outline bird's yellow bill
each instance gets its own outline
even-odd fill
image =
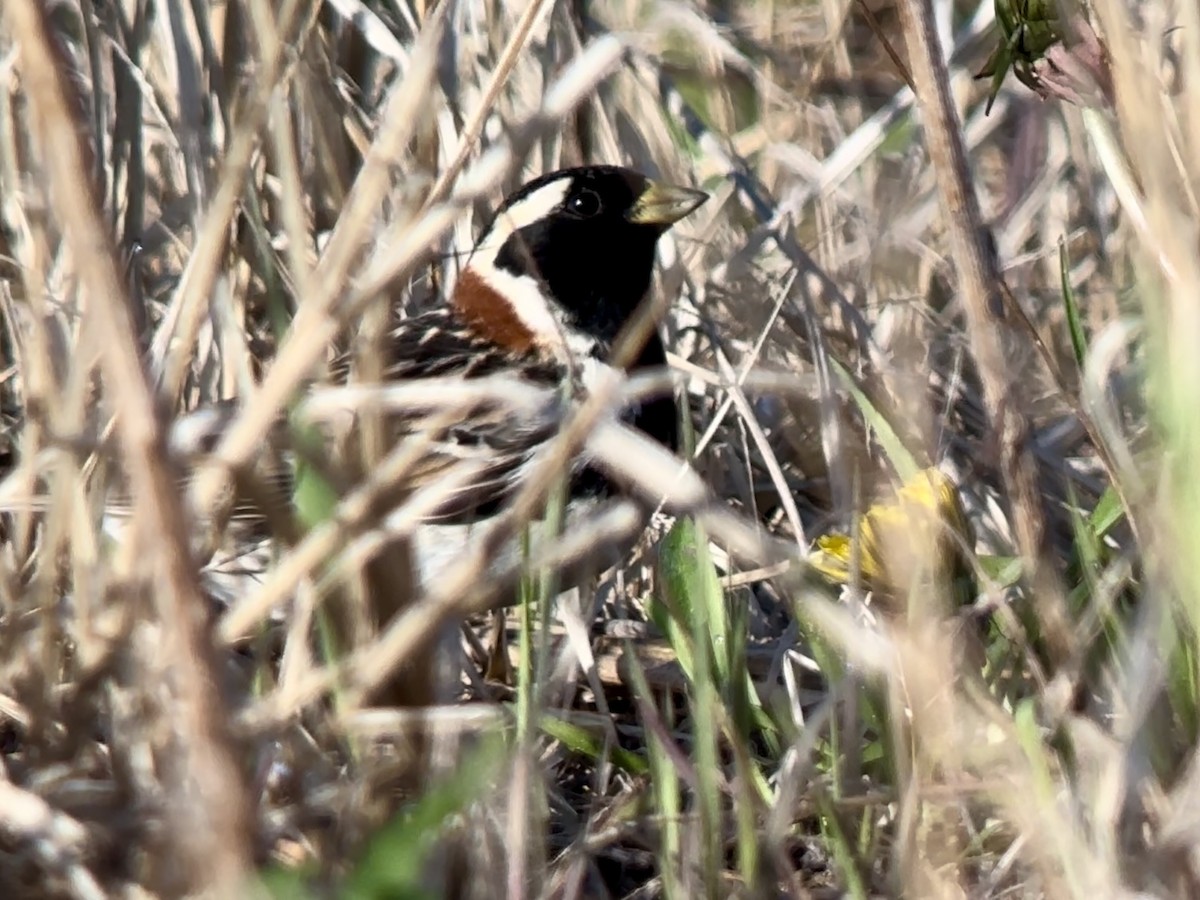
[[[702,204],[709,196],[706,192],[690,188],[656,182],[650,182],[629,211],[627,217],[630,222],[641,225],[654,225],[667,227],[682,219]]]

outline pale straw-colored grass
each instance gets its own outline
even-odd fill
[[[708,896],[1183,897],[1199,895],[1197,606],[1200,284],[1200,14],[1173,0],[1092,4],[1115,90],[1112,108],[1038,99],[1012,78],[984,117],[992,5],[852,3],[548,2],[104,3],[5,1],[0,23],[0,888],[18,896],[316,895],[315,870],[343,896]],[[557,399],[496,378],[463,384],[327,385],[326,362],[349,348],[362,372],[380,369],[379,336],[389,314],[424,309],[451,286],[482,214],[530,175],[581,161],[621,162],[711,191],[712,199],[664,240],[655,292],[630,334],[663,325],[672,372],[612,380],[568,416],[517,495],[439,583],[417,587],[404,558],[417,523],[479,469],[468,457],[382,511],[445,430],[475,408],[539,415]],[[804,566],[814,538],[862,532],[858,512],[928,463],[952,475],[973,531],[965,581],[831,587]],[[576,452],[700,531],[658,521],[621,568],[551,603],[556,583],[496,554],[537,516]],[[315,453],[312,481],[252,528],[230,498],[274,499],[281,439],[335,433],[354,415],[364,436],[360,454]],[[612,406],[673,385],[691,407],[692,468],[613,422]],[[639,528],[627,503],[568,531],[542,552],[561,565]],[[183,463],[166,455],[179,415],[217,401],[236,401],[220,439]],[[902,547],[896,571],[943,571],[932,546]],[[397,409],[421,425],[389,447],[378,424]],[[517,590],[529,603],[503,620],[487,611]],[[873,575],[858,545],[848,570]]]

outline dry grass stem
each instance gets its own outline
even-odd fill
[[[1200,239],[1200,11],[1181,2],[731,3],[718,0],[453,0],[181,3],[5,0],[0,9],[0,895],[45,898],[228,896],[317,897],[758,897],[1182,898],[1200,896],[1198,792],[1200,583],[1192,563],[1199,546]],[[485,369],[478,377],[388,379],[392,328],[446,301],[496,204],[530,178],[576,163],[620,163],[711,196],[659,240],[652,289],[614,348],[618,364],[658,330],[668,364],[628,376],[613,368],[575,394]],[[630,427],[630,412],[669,395],[678,402],[679,454]],[[545,439],[515,470],[497,465],[495,437],[468,426],[475,417]],[[561,505],[564,475],[583,465],[621,491]],[[467,523],[459,514],[482,498],[490,515]]]

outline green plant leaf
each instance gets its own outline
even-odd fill
[[[558,741],[573,752],[587,757],[595,761],[600,761],[606,750],[603,742],[594,734],[558,716],[548,713],[542,715],[539,721],[539,728],[544,734]],[[620,768],[633,775],[640,776],[648,774],[650,770],[649,765],[643,757],[617,746],[611,746],[606,749],[612,762]]]
[[[361,860],[349,876],[343,896],[349,900],[416,900],[436,896],[423,887],[423,867],[428,854],[442,833],[447,821],[485,793],[506,755],[499,741],[493,738],[474,751],[452,775],[433,784],[410,806],[399,813],[372,838]]]

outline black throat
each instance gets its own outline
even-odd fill
[[[548,296],[553,296],[567,324],[595,338],[606,361],[615,340],[649,291],[656,245],[661,230],[652,227],[624,228],[606,235],[601,229],[586,240],[570,232],[583,226],[570,220],[551,219],[538,221],[511,234],[495,255],[493,265],[514,275],[538,278]],[[623,419],[675,452],[678,448],[678,411],[672,395],[649,399],[627,412]],[[627,369],[631,373],[650,368],[666,366],[666,353],[657,331],[651,335]]]
[[[679,448],[679,411],[673,393],[662,396],[654,397],[643,402],[630,412],[627,421],[672,451],[677,452]],[[632,374],[640,369],[666,368],[665,349],[657,333],[653,333],[635,361],[628,369]]]
[[[679,410],[672,392],[662,396],[652,397],[624,410],[621,418],[626,424],[639,430],[671,451],[677,453],[679,440]],[[573,497],[607,497],[617,492],[613,481],[595,468],[587,466],[575,473],[571,480],[570,493]],[[626,370],[632,374],[644,369],[665,368],[666,362],[665,349],[657,333],[652,334],[635,360]]]

